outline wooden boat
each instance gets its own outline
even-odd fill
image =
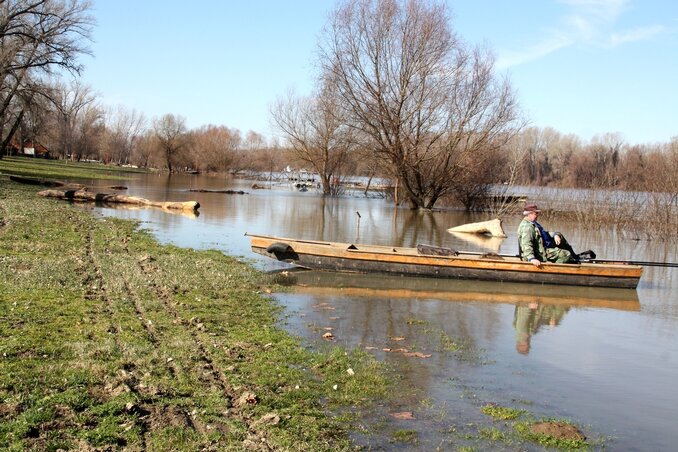
[[[251,234],[245,234],[251,238],[251,248],[255,253],[308,268],[365,273],[373,272],[442,278],[465,279],[601,287],[636,288],[641,277],[643,268],[636,265],[588,263],[574,264],[544,263],[540,269],[514,256],[465,252],[458,252],[445,248],[421,246],[416,248],[382,246],[293,239]]]

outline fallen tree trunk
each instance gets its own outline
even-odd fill
[[[10,175],[9,178],[12,181],[25,184],[34,185],[39,185],[49,187],[68,187],[72,189],[79,189],[85,187],[82,184],[68,183],[60,181],[44,179],[40,179],[15,175]]]
[[[117,203],[156,207],[167,209],[188,210],[196,210],[201,206],[197,201],[174,202],[160,202],[152,201],[139,197],[115,194],[101,193],[94,193],[83,190],[59,190],[51,189],[49,190],[44,190],[38,193],[39,196],[68,200],[83,202],[94,202]]]
[[[506,237],[501,224],[503,220],[497,219],[487,221],[474,223],[470,223],[447,229],[449,233],[458,232],[484,234],[488,234],[493,237]]]

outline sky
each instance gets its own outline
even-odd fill
[[[96,22],[90,47],[94,56],[81,59],[85,67],[82,78],[101,98],[103,105],[137,110],[150,119],[169,113],[184,117],[190,129],[210,124],[238,129],[245,135],[250,129],[272,139],[277,133],[270,120],[270,105],[291,91],[298,95],[310,95],[315,80],[317,46],[328,16],[338,3],[332,0],[94,0],[92,13]],[[629,144],[665,143],[678,135],[678,2],[671,0],[447,0],[453,31],[471,46],[481,45],[491,49],[496,58],[496,74],[509,77],[530,125],[576,135],[585,140],[616,132]]]

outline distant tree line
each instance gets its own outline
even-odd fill
[[[239,173],[244,171],[275,172],[287,166],[303,167],[318,174],[324,195],[338,194],[342,179],[348,176],[382,177],[392,181],[399,194],[411,207],[429,209],[437,205],[460,205],[470,210],[481,208],[496,185],[532,185],[678,193],[678,136],[667,143],[629,146],[619,134],[604,134],[588,141],[547,128],[526,127],[509,81],[494,74],[494,58],[488,49],[466,45],[452,30],[446,5],[433,0],[342,0],[329,17],[318,44],[316,89],[307,97],[289,93],[273,102],[270,113],[281,140],[269,140],[259,133],[212,124],[189,130],[184,117],[175,113],[149,119],[142,113],[122,106],[104,107],[93,88],[81,82],[78,58],[89,53],[88,44],[94,24],[89,14],[90,1],[66,0],[13,0],[0,3],[0,136],[3,154],[12,152],[27,139],[44,145],[55,158],[98,161],[175,172],[190,171]]]

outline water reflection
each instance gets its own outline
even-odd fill
[[[443,280],[357,275],[302,273],[293,275],[299,284],[293,293],[275,295],[286,311],[287,328],[305,336],[310,343],[328,345],[321,337],[325,327],[333,327],[337,343],[351,347],[368,348],[378,357],[398,364],[397,373],[419,389],[417,398],[402,400],[401,411],[421,410],[416,400],[433,400],[444,406],[428,420],[417,411],[417,423],[401,427],[420,431],[421,449],[433,450],[441,444],[453,449],[459,437],[446,434],[455,420],[486,422],[478,407],[487,400],[514,407],[522,399],[534,403],[526,408],[540,416],[568,417],[591,426],[594,431],[619,438],[608,448],[630,450],[672,450],[678,442],[678,431],[674,426],[678,403],[675,382],[678,376],[678,269],[646,268],[637,291]],[[198,201],[201,205],[199,217],[189,218],[159,209],[126,210],[87,206],[102,215],[138,220],[162,242],[199,249],[218,249],[264,268],[275,261],[252,254],[245,232],[306,239],[410,247],[423,243],[466,251],[516,254],[517,248],[516,231],[522,215],[503,217],[507,238],[499,243],[475,242],[447,233],[447,227],[490,219],[485,215],[453,211],[419,212],[393,206],[391,202],[370,198],[323,198],[312,189],[304,193],[280,187],[263,190],[252,190],[252,181],[217,176],[145,175],[119,183],[128,186],[126,194],[159,201]],[[552,225],[564,231],[576,249],[594,249],[600,258],[678,262],[678,247],[671,243],[626,240],[623,233],[604,225],[597,231],[584,230],[574,222]],[[446,346],[445,338],[456,339],[478,351],[482,364],[462,360]],[[529,334],[529,354],[516,353],[517,325]],[[245,190],[244,195],[188,192],[192,189]],[[383,352],[384,348],[420,351],[431,358],[407,357],[403,353]],[[553,192],[555,199],[568,198],[565,193]],[[109,191],[110,182],[102,182],[102,191]],[[553,317],[557,327],[547,327]],[[516,312],[526,306],[525,314]]]
[[[505,238],[501,237],[491,237],[486,235],[478,234],[454,232],[448,231],[448,233],[458,239],[475,246],[476,247],[485,249],[495,253],[498,253],[501,246]]]
[[[632,311],[640,311],[640,302],[636,290],[590,287],[579,287],[484,281],[425,278],[406,276],[314,271],[283,272],[275,277],[276,281],[288,285],[293,285],[296,293],[324,295],[384,298],[408,298],[416,300],[429,299],[463,302],[517,304],[532,303],[539,306],[554,305],[605,308]]]
[[[349,321],[354,324],[361,324],[361,334],[378,329],[376,324],[393,324],[393,300],[402,300],[406,302],[429,301],[487,304],[515,304],[512,326],[515,330],[516,352],[526,355],[530,352],[532,338],[543,327],[556,328],[572,307],[585,308],[602,308],[626,311],[640,311],[640,303],[635,290],[618,289],[547,286],[539,286],[531,284],[438,279],[381,275],[299,270],[294,272],[283,271],[274,276],[275,282],[293,287],[295,293],[318,300],[336,300],[340,298],[357,299],[363,308],[354,316],[355,307],[343,312],[344,317],[349,316]],[[370,306],[388,304],[390,309],[372,311]],[[361,336],[359,343],[374,342],[377,338]],[[464,337],[471,338],[475,336],[474,331],[464,331]],[[389,331],[390,335],[398,335],[396,331]],[[453,308],[448,305],[444,309],[449,310]],[[410,312],[418,310],[411,306]]]
[[[553,328],[559,325],[561,320],[569,310],[569,306],[557,305],[547,305],[538,303],[516,304],[513,325],[516,331],[516,351],[521,354],[526,355],[530,352],[532,336],[537,333],[542,326],[546,326]]]
[[[191,219],[199,217],[200,213],[198,210],[172,209],[150,206],[144,206],[129,204],[118,203],[96,202],[95,207],[97,208],[114,209],[122,211],[131,211],[152,210],[158,212],[162,212],[167,214],[180,216]]]

